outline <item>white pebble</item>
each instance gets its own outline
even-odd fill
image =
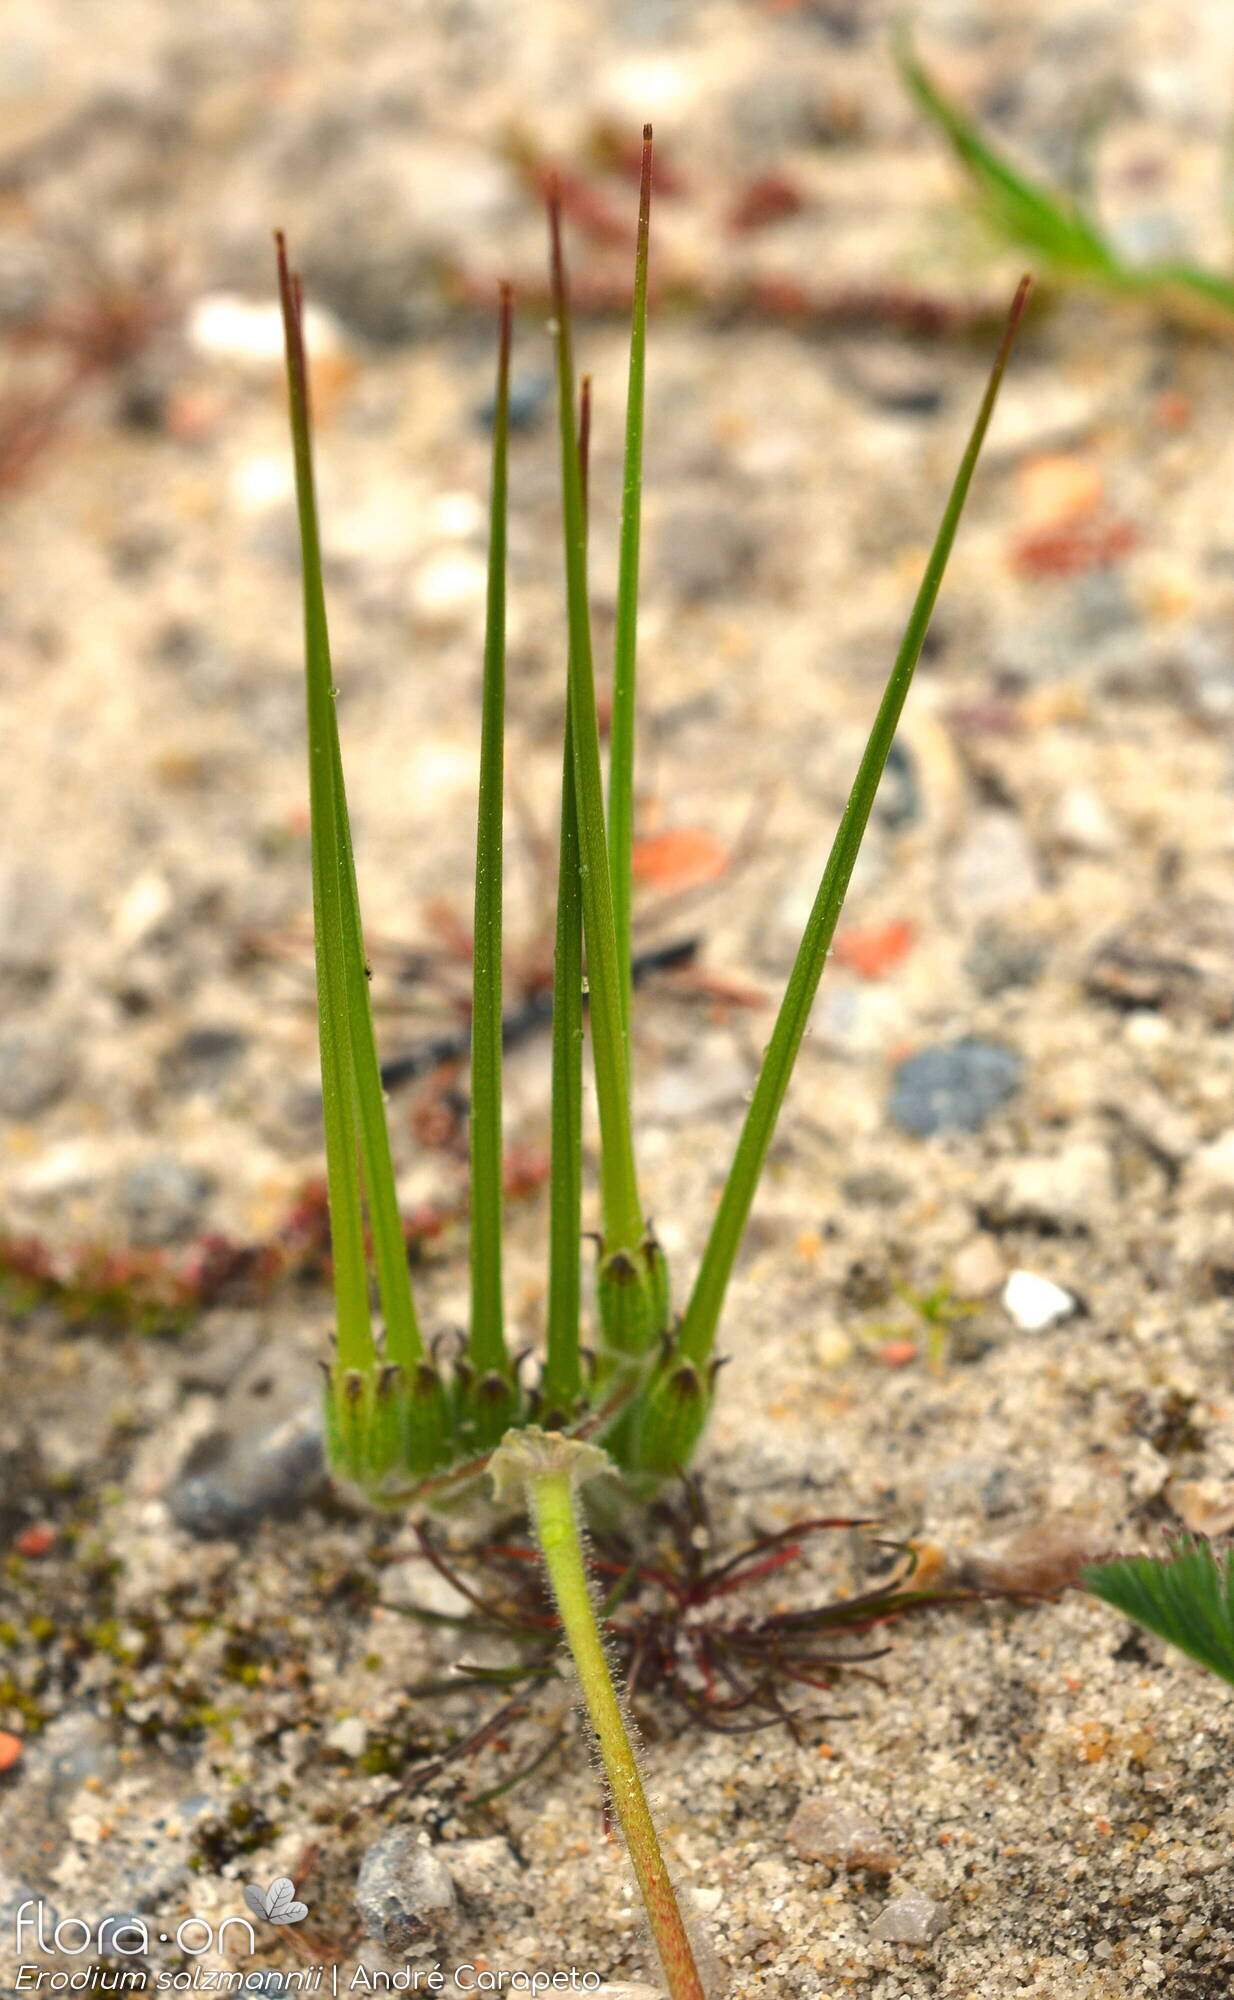
[[[358,1716],[348,1716],[336,1723],[326,1734],[323,1740],[326,1747],[334,1750],[350,1758],[357,1758],[363,1754],[368,1741],[368,1731],[363,1721]]]
[[[268,513],[290,501],[294,494],[294,474],[286,454],[261,453],[244,458],[233,467],[228,478],[229,497],[236,512],[245,517],[256,517]]]
[[[1234,1207],[1234,1128],[1199,1150],[1188,1164],[1185,1177],[1185,1193],[1191,1202],[1209,1209]]]
[[[909,1890],[889,1903],[871,1927],[870,1936],[880,1941],[918,1945],[929,1943],[948,1925],[949,1917],[946,1908],[919,1890]]]
[[[876,1874],[891,1875],[896,1865],[896,1853],[884,1833],[864,1809],[843,1801],[814,1797],[802,1801],[786,1831],[786,1841],[804,1859],[821,1861],[844,1869],[865,1868]]]
[[[1002,1303],[1009,1316],[1021,1330],[1032,1332],[1043,1330],[1070,1316],[1077,1310],[1077,1301],[1073,1295],[1049,1279],[1025,1270],[1016,1270],[1009,1275],[1001,1295]]]
[[[445,491],[437,494],[430,500],[425,511],[425,524],[428,533],[446,541],[467,541],[485,536],[486,510],[477,495],[467,491]]]
[[[413,594],[417,610],[428,616],[447,617],[466,611],[483,601],[487,583],[486,561],[479,554],[461,549],[449,549],[436,554],[421,565],[413,584]]]
[[[1053,832],[1065,846],[1085,854],[1104,856],[1118,853],[1121,843],[1120,833],[1099,796],[1082,786],[1074,785],[1066,789],[1056,803],[1053,815]]]
[[[252,301],[236,294],[209,293],[195,301],[187,316],[186,333],[189,346],[206,360],[260,372],[281,369],[284,361],[284,338],[281,311],[277,303]],[[339,322],[323,308],[309,304],[303,313],[306,347],[311,356],[337,355],[344,351],[346,344]]]
[[[1133,1048],[1149,1052],[1159,1049],[1173,1039],[1173,1027],[1168,1018],[1156,1011],[1148,1008],[1136,1008],[1127,1014],[1123,1028],[1123,1037],[1127,1044]]]
[[[166,877],[152,870],[139,874],[122,894],[114,915],[112,930],[114,942],[124,949],[130,949],[142,942],[166,920],[175,905],[173,891]]]

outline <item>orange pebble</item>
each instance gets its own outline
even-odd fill
[[[55,1529],[50,1523],[41,1522],[32,1525],[21,1531],[14,1539],[14,1549],[22,1556],[34,1558],[41,1557],[53,1547],[55,1540]]]
[[[1071,522],[1094,511],[1102,499],[1103,485],[1100,473],[1092,464],[1069,454],[1044,454],[1031,459],[1020,469],[1019,482],[1022,509],[1026,526],[1040,528]]]
[[[877,980],[903,959],[914,943],[914,927],[906,921],[894,921],[882,925],[849,928],[839,932],[834,940],[833,953],[836,961],[870,980]]]
[[[1155,421],[1161,429],[1176,432],[1186,429],[1192,420],[1193,410],[1191,400],[1179,391],[1165,391],[1156,399],[1153,409]]]
[[[899,1339],[886,1342],[878,1350],[878,1358],[883,1365],[892,1368],[904,1367],[916,1359],[918,1351],[916,1342],[906,1339]]]
[[[8,1771],[16,1765],[22,1753],[23,1744],[22,1739],[7,1731],[0,1731],[0,1772]]]
[[[635,878],[664,890],[679,891],[713,881],[723,875],[728,865],[728,851],[715,835],[703,828],[684,827],[634,841],[631,866]]]

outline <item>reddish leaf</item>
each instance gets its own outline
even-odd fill
[[[726,225],[731,234],[743,234],[756,231],[800,211],[805,203],[800,191],[790,180],[779,174],[769,173],[751,181],[743,190],[729,212]]]

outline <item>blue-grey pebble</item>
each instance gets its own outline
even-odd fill
[[[954,1042],[925,1048],[903,1061],[896,1070],[888,1107],[890,1120],[910,1135],[928,1137],[949,1132],[976,1131],[1015,1094],[1023,1082],[1023,1058],[1007,1045],[964,1037]]]

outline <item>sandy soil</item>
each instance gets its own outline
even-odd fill
[[[428,1968],[563,1972],[656,1983],[565,1685],[547,1684],[492,1742],[424,1781],[422,1769],[498,1705],[495,1695],[407,1693],[475,1645],[408,1613],[458,1608],[402,1519],[373,1519],[323,1490],[312,1420],[331,1307],[318,1269],[258,1292],[251,1261],[199,1311],[102,1312],[201,1274],[203,1239],[268,1243],[319,1172],[295,539],[281,387],[270,339],[271,227],[284,224],[318,306],[321,488],[344,739],[383,1050],[394,1055],[447,1026],[466,972],[448,931],[468,922],[492,342],[486,300],[499,273],[520,287],[510,653],[510,982],[533,981],[546,951],[543,843],[556,812],[563,643],[537,169],[554,159],[579,178],[571,247],[584,305],[625,284],[634,194],[617,156],[651,116],[661,160],[649,417],[641,832],[703,829],[731,860],[706,891],[646,886],[640,940],[697,938],[706,980],[649,979],[636,1023],[640,1138],[649,1201],[684,1290],[756,1067],[783,980],[1020,264],[965,211],[951,166],[896,82],[879,4],[507,4],[92,6],[48,0],[0,29],[0,506],[0,696],[8,810],[0,852],[0,1217],[12,1310],[4,1323],[0,1726],[21,1748],[0,1782],[0,1970],[93,1966],[98,1952],[38,1954],[13,1926],[23,1900],[86,1922],[145,1912],[151,1977],[191,1961],[157,1933],[243,1915],[242,1885],[293,1874],[311,1910],[303,1928],[199,1959],[239,1970]],[[701,1462],[718,1554],[807,1515],[872,1515],[962,1573],[1033,1587],[1032,1554],[1157,1544],[1164,1528],[1234,1525],[1230,1294],[1234,1283],[1234,894],[1230,892],[1234,610],[1229,341],[1098,299],[1048,297],[1022,339],[727,1309],[723,1385]],[[715,1737],[650,1696],[639,1715],[668,1842],[729,1992],[873,2000],[1218,2000],[1234,1987],[1227,1691],[1073,1592],[1054,1602],[970,1602],[897,1627],[878,1685],[848,1677],[800,1736]],[[1099,111],[1094,181],[1128,248],[1229,259],[1220,199],[1234,24],[1223,5],[1065,8],[926,0],[919,35],[938,71],[1039,171],[1067,176]],[[440,1221],[416,1272],[426,1319],[457,1326],[467,1305],[459,1106],[439,1077],[391,1100],[402,1198]],[[579,342],[595,380],[596,624],[609,642],[624,370],[621,316],[585,310]],[[422,1937],[391,1953],[365,1935],[353,1900],[362,1857],[395,1826],[424,1836]],[[960,1108],[973,1129],[907,1130],[905,1062],[965,1042],[1000,1050],[1001,1102]],[[762,1586],[761,1609],[812,1603],[877,1573],[871,1542],[839,1533]],[[542,1312],[543,1191],[532,1186],[511,1205],[511,1313],[530,1343]],[[533,1038],[509,1062],[509,1135],[532,1183],[546,1137],[547,1047]],[[887,1865],[846,1870],[810,1856],[809,1803],[864,1809]],[[1003,1300],[1015,1270],[1063,1288],[1067,1314],[1032,1332]],[[888,1942],[884,1910],[928,1896],[927,1943]],[[797,205],[763,228],[732,224],[771,176]],[[954,1308],[938,1355],[920,1303],[942,1286]],[[513,1791],[475,1803],[558,1739]],[[819,313],[775,311],[804,282]]]

